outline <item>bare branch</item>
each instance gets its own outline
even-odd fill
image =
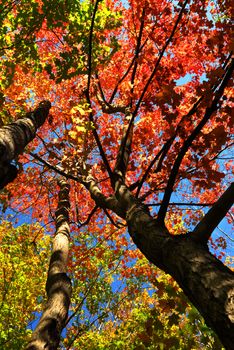
[[[182,123],[186,118],[191,116],[196,112],[198,107],[204,96],[201,96],[194,104],[188,113],[182,117],[177,126],[174,135],[169,139],[166,142],[161,149],[150,163],[143,176],[141,180],[138,180],[134,183],[129,186],[130,190],[134,190],[135,188],[139,186],[138,190],[137,191],[137,197],[139,194],[142,186],[148,176],[150,171],[159,158],[161,155],[161,157],[154,172],[157,173],[161,168],[162,163],[173,142]]]
[[[121,84],[128,75],[132,68],[136,59],[136,55],[135,54],[132,60],[129,65],[129,66],[124,74],[119,80],[116,85],[111,96],[110,101],[109,99],[109,104],[111,104],[118,90],[119,85]],[[146,38],[144,42],[141,46],[138,51],[140,52],[138,53],[140,53],[146,44],[148,40],[148,38]]]
[[[98,102],[100,103],[103,112],[108,114],[121,113],[125,113],[126,107],[127,106],[113,105],[106,100],[101,84],[98,74],[99,73],[95,73],[96,79],[99,81],[97,82],[101,97],[98,93],[97,96]]]
[[[88,287],[85,292],[83,297],[79,303],[76,307],[74,312],[69,316],[66,322],[65,326],[67,326],[71,320],[77,313],[81,308],[88,295],[92,290],[96,283],[102,271],[102,268],[101,268],[92,282]]]
[[[132,122],[132,126],[129,130],[129,125],[125,125],[123,129],[123,134],[120,146],[117,157],[117,160],[115,165],[114,174],[120,176],[124,179],[126,173],[130,155],[131,153],[131,148],[133,133],[133,124]],[[132,87],[131,90],[131,97],[134,91],[134,83],[138,64],[138,60],[140,49],[141,42],[144,26],[145,7],[142,12],[142,15],[140,29],[139,34],[137,39],[137,43],[135,55],[135,59],[131,80]],[[129,108],[130,109],[126,109],[126,119],[127,121],[132,119],[132,115],[130,111],[131,107],[132,107],[132,97]],[[112,186],[115,186],[114,182]]]
[[[98,9],[98,5],[100,1],[101,0],[96,0],[94,8],[94,11],[92,17],[90,30],[89,37],[89,44],[88,61],[88,74],[87,91],[87,92],[89,96],[90,88],[91,79],[92,69],[92,47],[93,41],[92,43],[93,38],[93,34],[95,19],[96,14]]]
[[[218,230],[224,234],[231,242],[234,242],[234,239],[230,237],[227,233],[218,226],[217,225]]]
[[[116,105],[112,105],[105,101],[97,94],[97,98],[99,103],[100,103],[102,110],[103,113],[111,114],[118,113],[125,113],[126,109],[126,106]]]
[[[127,226],[122,224],[123,223],[116,223],[109,213],[108,213],[107,209],[103,208],[104,211],[106,215],[109,219],[112,224],[118,229],[124,227],[122,226]]]
[[[231,143],[222,148],[218,153],[211,158],[210,157],[210,161],[212,161],[216,159],[228,159],[230,158],[222,158],[218,156],[226,150],[232,147],[233,145],[234,147],[234,142],[231,142]],[[233,159],[232,156],[230,159]]]
[[[175,138],[175,136],[173,136],[165,143],[161,149],[153,159],[146,170],[144,174],[139,182],[139,184],[136,195],[137,196],[139,195],[141,188],[148,176],[151,169],[159,158],[160,158],[157,168],[154,172],[158,172],[160,170],[163,160],[168,152]]]

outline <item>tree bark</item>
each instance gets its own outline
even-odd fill
[[[18,156],[24,149],[27,144],[34,139],[37,130],[45,121],[48,115],[51,105],[49,101],[42,101],[39,105],[34,111],[27,114],[25,118],[20,119],[15,122],[4,127],[0,128],[0,189],[4,188],[7,184],[15,179],[17,175],[17,168],[12,164],[9,163]]]
[[[59,181],[60,190],[58,207],[56,213],[56,233],[53,241],[52,256],[51,256],[46,285],[46,291],[48,297],[46,307],[38,324],[33,333],[32,338],[25,350],[56,350],[59,345],[61,332],[64,327],[67,318],[71,294],[72,290],[70,278],[66,275],[69,246],[70,229],[69,228],[69,216],[68,214],[70,206],[69,201],[69,185],[63,180]]]
[[[146,206],[134,203],[129,209],[127,213],[127,220],[129,232],[134,242],[148,260],[174,278],[192,303],[199,311],[204,318],[206,323],[215,331],[226,349],[232,350],[234,342],[234,273],[224,265],[209,252],[207,247],[191,239],[189,235],[183,236],[171,236],[165,227],[158,224],[157,220],[152,218]]]
[[[208,245],[203,240],[197,241],[193,234],[189,234],[178,236],[171,235],[163,223],[152,217],[147,206],[145,205],[130,192],[120,177],[115,184],[115,195],[122,209],[126,214],[126,219],[129,233],[136,245],[149,261],[173,277],[193,304],[199,311],[204,318],[206,323],[214,330],[227,350],[232,350],[234,342],[234,273],[208,251]],[[222,201],[224,196],[216,202]],[[211,219],[211,214],[209,213],[209,222]],[[219,204],[215,205],[213,206],[219,208]],[[217,214],[212,211],[212,216]],[[224,213],[224,217],[225,215],[228,209]]]

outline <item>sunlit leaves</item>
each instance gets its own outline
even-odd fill
[[[56,77],[56,82],[59,83],[64,79],[68,79],[81,74],[87,74],[88,68],[89,43],[89,33],[94,5],[87,1],[83,1],[71,10],[67,20],[66,28],[64,32],[60,31],[58,35],[60,38],[58,44],[60,48],[60,51],[58,56],[52,59],[52,63],[46,63],[45,68],[52,79]],[[93,29],[92,58],[93,68],[98,64],[104,63],[107,59],[108,61],[118,48],[118,43],[114,36],[108,36],[108,31],[120,25],[120,14],[110,11],[104,3],[100,3],[96,17],[95,24]]]
[[[35,105],[38,100],[49,99],[52,103],[51,116],[28,149],[43,159],[44,164],[27,153],[19,159],[20,171],[16,182],[10,185],[0,196],[4,211],[9,207],[19,213],[26,213],[35,220],[45,223],[53,219],[57,192],[55,167],[78,180],[71,182],[71,253],[69,271],[73,279],[73,297],[69,320],[64,341],[65,347],[74,341],[75,348],[94,349],[153,349],[155,343],[164,348],[198,349],[201,344],[215,349],[215,341],[196,312],[189,307],[177,286],[151,266],[134,247],[126,235],[124,221],[111,212],[97,208],[86,188],[81,184],[85,174],[92,174],[104,196],[114,195],[111,184],[93,134],[97,133],[111,168],[114,169],[123,128],[128,120],[125,115],[128,106],[133,112],[169,36],[182,5],[182,1],[132,1],[127,2],[99,1],[90,43],[91,22],[95,5],[95,1],[2,1],[3,11],[0,15],[1,26],[0,33],[1,78],[0,109],[1,124],[12,122]],[[147,89],[135,119],[132,148],[126,179],[127,185],[135,189],[153,160],[157,159],[149,171],[139,194],[151,208],[151,214],[155,216],[174,163],[184,143],[199,123],[210,105],[225,71],[224,64],[229,56],[231,36],[228,17],[230,2],[189,1],[179,25],[161,59],[154,76]],[[213,203],[223,191],[232,171],[231,162],[223,163],[222,154],[229,156],[232,139],[232,88],[228,85],[217,109],[185,154],[176,178],[172,201],[204,203]],[[39,254],[33,252],[34,229],[27,228],[27,259],[19,250],[22,231],[9,226],[13,241],[6,235],[10,252],[1,257],[10,280],[17,249],[18,278],[23,278],[15,285],[8,281],[23,294],[21,288],[28,286],[28,295],[41,295],[41,279],[35,277],[46,270],[46,263],[40,264]],[[166,224],[172,234],[178,235],[186,233],[204,214],[205,208],[169,206]],[[145,14],[141,42],[137,55],[136,48],[144,8]],[[15,314],[5,308],[3,318],[21,313],[18,298]],[[164,144],[172,138],[172,143],[168,152],[160,153]],[[211,248],[225,250],[224,242],[219,240]],[[31,273],[30,266],[33,270],[32,283],[38,282],[39,290],[27,279]],[[7,308],[12,301],[14,292],[10,292]],[[28,316],[35,304],[28,304]],[[190,114],[198,100],[199,108]],[[24,338],[26,320],[22,332]],[[93,209],[96,213],[90,218]],[[53,231],[52,225],[47,229]]]
[[[49,245],[48,237],[42,238],[44,230],[38,225],[23,225],[16,228],[9,222],[2,222],[0,226],[0,261],[1,265],[0,272],[0,333],[0,347],[11,350],[17,350],[22,348],[29,338],[31,333],[30,329],[36,313],[41,312],[41,303],[45,294],[44,290],[44,286],[46,278],[46,269],[48,257]]]

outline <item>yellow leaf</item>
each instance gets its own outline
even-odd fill
[[[69,131],[69,135],[72,139],[76,139],[77,137],[77,132],[75,131]]]
[[[87,129],[83,126],[76,126],[76,130],[79,132],[85,132],[86,130]]]

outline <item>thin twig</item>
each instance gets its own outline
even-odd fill
[[[82,180],[70,174],[68,174],[61,169],[60,169],[57,167],[52,165],[43,159],[39,156],[33,153],[34,152],[29,152],[29,153],[33,158],[38,160],[40,162],[45,165],[50,169],[55,171],[57,173],[67,178],[69,178],[77,182],[82,183],[83,183]]]

